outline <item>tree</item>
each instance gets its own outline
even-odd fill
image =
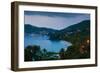
[[[59,53],[61,59],[65,59],[65,50],[62,48]]]
[[[47,53],[47,51],[44,47],[43,52],[43,53]]]
[[[25,48],[24,51],[24,61],[32,61],[32,55],[31,48],[33,47],[29,46]]]
[[[32,55],[34,60],[37,61],[41,60],[41,51],[40,46],[35,45],[33,46],[32,47]]]
[[[69,46],[65,52],[66,58],[67,59],[78,59],[80,55],[79,56],[80,52],[79,54],[79,49],[78,45],[71,45],[73,46]]]
[[[25,52],[24,57],[25,62],[26,61],[30,61],[35,60],[36,61],[41,59],[41,53],[40,46],[35,45],[33,46],[27,46],[25,49],[25,50],[24,54]]]

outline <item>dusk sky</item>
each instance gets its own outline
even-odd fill
[[[51,12],[46,12],[32,11],[24,11],[25,20],[24,23],[27,24],[28,24],[39,27],[43,27],[50,28],[58,30],[63,29],[69,26],[80,22],[86,20],[90,20],[90,14],[76,13],[65,13]]]

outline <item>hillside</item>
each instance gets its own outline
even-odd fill
[[[81,32],[85,30],[86,31],[85,29],[89,30],[90,24],[89,26],[90,22],[89,20],[86,20],[79,23],[75,24],[74,24],[68,27],[61,30],[56,30],[48,28],[44,28],[33,26],[29,24],[25,24],[24,26],[25,28],[24,32],[27,33],[31,33],[29,34],[33,33],[42,34],[46,34],[49,33],[47,34],[52,33],[57,33],[55,32],[60,33],[65,33],[69,34],[74,33],[80,31],[78,32],[82,31]]]
[[[83,21],[79,23],[72,25],[66,28],[61,30],[63,32],[67,32],[65,31],[69,32],[73,32],[77,30],[81,30],[82,32],[85,28],[89,28],[90,26],[90,20],[87,20]]]
[[[43,34],[48,35],[49,33],[53,33],[57,31],[58,30],[55,30],[48,28],[39,27],[33,26],[29,24],[25,24],[24,27],[25,28],[24,32],[27,33],[31,34],[34,33],[39,34]]]
[[[70,26],[57,32],[53,33],[50,34],[50,39],[53,40],[58,39],[56,40],[61,40],[61,39],[73,42],[74,43],[77,39],[75,37],[79,38],[78,37],[81,39],[85,38],[83,37],[85,36],[89,36],[90,34],[90,21],[88,20],[84,21],[81,22]],[[73,37],[74,37],[74,38],[73,39]]]
[[[67,59],[65,58],[70,59],[76,59],[80,58],[81,59],[86,58],[90,58],[90,21],[89,20],[85,21],[84,21],[74,25],[70,26],[67,28],[62,30],[62,32],[65,34],[62,36],[63,40],[70,41],[73,45],[67,48],[68,49],[64,52],[63,53],[63,59]]]

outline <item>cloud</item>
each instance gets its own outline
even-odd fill
[[[59,14],[50,16],[50,13],[48,16],[47,14],[45,15],[46,14],[41,15],[43,14],[39,15],[41,14],[27,15],[26,13],[25,18],[25,24],[31,24],[31,25],[39,27],[43,27],[55,29],[59,30],[67,27],[71,25],[75,24],[84,20],[86,20],[90,19],[90,15],[88,14],[82,14],[84,15],[80,14],[82,15],[79,14],[78,16],[78,13],[76,17],[74,13],[72,18],[72,14],[70,18],[70,14],[67,18],[67,16],[63,16],[59,15],[61,16],[57,15]]]

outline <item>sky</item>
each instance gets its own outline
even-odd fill
[[[46,12],[32,11],[24,11],[24,21],[25,19],[24,24],[29,24],[34,26],[41,27],[49,28],[59,30],[63,29],[71,25],[73,25],[85,20],[90,20],[90,14],[78,13],[69,13],[65,12],[67,13],[53,12]]]

